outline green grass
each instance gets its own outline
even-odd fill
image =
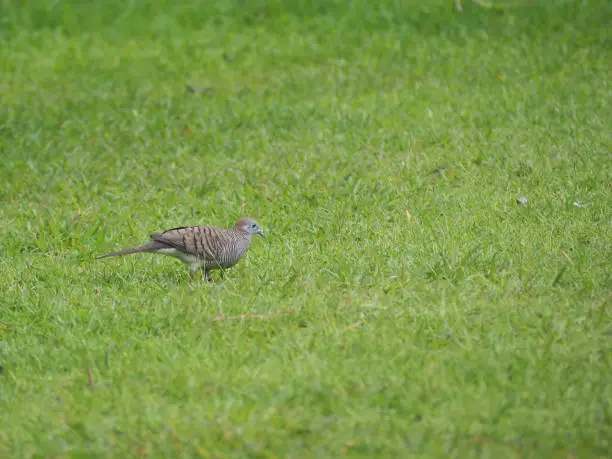
[[[488,9],[464,0],[464,12],[455,12],[453,1],[225,1],[24,2],[0,1],[0,457],[485,457],[584,458],[612,456],[611,158],[612,10],[608,1],[515,2]],[[192,224],[230,225],[246,214],[259,220],[269,238],[255,240],[246,259],[212,284],[190,283],[187,268],[172,259],[147,255],[97,261],[95,255],[145,242],[151,232]],[[186,85],[211,88],[206,92],[187,93]]]

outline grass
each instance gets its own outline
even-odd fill
[[[452,1],[216,2],[137,0],[126,2],[29,2],[23,5],[0,1],[0,203],[0,457],[517,457],[552,458],[609,457],[612,453],[612,345],[610,197],[612,136],[610,4],[604,0],[515,3],[487,9],[465,0],[460,14]],[[172,259],[145,255],[98,261],[93,256],[146,241],[150,232],[192,224],[227,226],[246,214],[258,218],[269,238],[255,240],[246,259],[212,284],[190,283],[186,267]],[[208,89],[190,94],[185,85]]]

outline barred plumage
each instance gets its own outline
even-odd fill
[[[244,218],[237,221],[233,228],[229,229],[202,226],[182,227],[174,228],[161,233],[155,233],[151,235],[152,241],[143,245],[107,254],[96,258],[102,258],[144,252],[165,254],[179,259],[189,265],[190,273],[192,279],[199,268],[204,269],[206,280],[212,280],[210,272],[215,269],[224,269],[232,267],[239,261],[249,248],[252,236],[256,235],[265,236],[257,222],[251,218]]]

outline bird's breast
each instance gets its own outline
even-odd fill
[[[215,257],[211,259],[207,259],[206,262],[207,267],[214,268],[228,268],[238,263],[248,249],[250,240],[242,238],[236,238],[221,246],[217,252]]]

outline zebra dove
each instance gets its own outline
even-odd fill
[[[97,259],[143,252],[159,253],[177,258],[189,266],[190,277],[193,279],[197,270],[203,267],[207,281],[212,281],[211,271],[215,269],[223,269],[231,267],[239,261],[249,248],[252,236],[256,235],[265,236],[257,222],[251,218],[243,218],[238,220],[233,228],[227,229],[203,226],[181,227],[171,229],[161,233],[155,233],[151,235],[152,241],[142,245],[106,254]]]

